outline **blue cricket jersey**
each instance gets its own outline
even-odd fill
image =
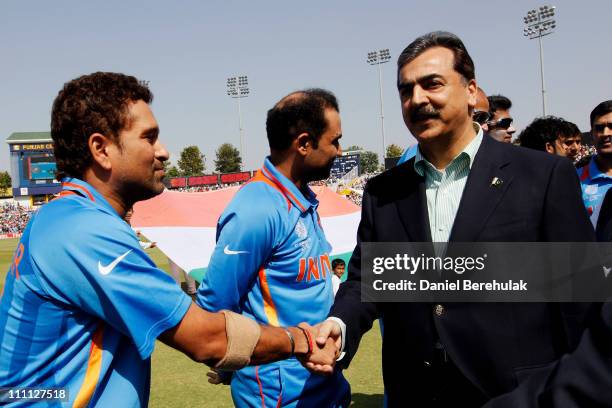
[[[415,156],[418,148],[418,144],[414,144],[416,145],[411,146],[405,150],[399,159],[396,165],[399,165],[409,160]]]
[[[586,166],[582,167],[577,170],[581,185],[582,191],[582,197],[586,208],[589,214],[593,226],[596,227],[598,218],[604,198],[609,188],[612,187],[612,177],[600,171],[595,161],[595,155]]]
[[[65,387],[68,391],[68,402],[54,402],[48,406],[95,407],[145,407],[148,402],[150,382],[150,358],[157,336],[180,323],[191,302],[169,276],[159,270],[141,248],[134,232],[101,195],[87,183],[77,179],[64,179],[60,197],[45,205],[33,216],[25,230],[14,256],[0,300],[0,387]]]
[[[325,237],[317,211],[318,203],[314,193],[307,187],[304,193],[274,167],[267,158],[262,168],[252,180],[241,188],[219,218],[217,229],[217,243],[199,289],[196,302],[209,311],[228,309],[273,326],[295,326],[303,321],[313,325],[326,319],[334,300],[330,256],[331,247]],[[234,374],[232,381],[232,396],[237,407],[318,406],[347,406],[351,398],[348,384],[339,370],[331,377],[312,375],[293,357],[284,361],[243,369]]]

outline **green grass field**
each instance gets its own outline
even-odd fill
[[[214,386],[207,383],[206,378],[207,367],[193,362],[181,353],[157,341],[157,345],[152,357],[152,378],[150,402],[149,406],[154,408],[179,407],[233,407],[228,386]],[[353,407],[382,407],[383,393],[381,366],[381,342],[379,330],[377,324],[362,340],[359,351],[350,368],[344,372],[351,385],[353,394]],[[0,240],[0,293],[4,284],[6,273],[10,265],[17,240]],[[168,271],[167,259],[159,250],[155,249],[149,251],[152,258],[160,268]]]

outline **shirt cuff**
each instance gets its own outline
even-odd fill
[[[346,324],[340,319],[332,316],[325,319],[336,323],[340,326],[341,332],[341,346],[340,350],[341,352],[338,358],[337,357],[337,361],[340,361],[345,355],[344,349],[345,345]]]

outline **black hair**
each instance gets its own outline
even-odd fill
[[[593,110],[590,115],[590,121],[591,127],[596,119],[611,112],[612,112],[612,100],[608,100],[602,102],[596,106]]]
[[[312,138],[313,147],[317,149],[320,136],[329,128],[325,115],[325,109],[332,109],[339,112],[338,102],[334,94],[329,91],[318,88],[313,88],[294,92],[284,97],[267,113],[266,128],[269,145],[271,149],[283,151],[289,148],[293,140],[302,133],[308,133]]]
[[[332,262],[332,270],[333,270],[339,265],[345,265],[345,261],[341,259],[334,259]]]
[[[512,107],[512,103],[510,99],[502,95],[492,95],[487,98],[489,102],[489,113],[493,116],[497,110],[508,110]]]
[[[546,143],[553,143],[560,137],[580,136],[580,131],[575,124],[558,117],[551,116],[537,118],[522,131],[518,138],[520,145],[524,147],[542,151],[546,151]]]
[[[399,73],[402,68],[428,49],[435,47],[443,47],[448,49],[453,52],[454,58],[454,68],[467,82],[475,78],[475,69],[473,61],[461,39],[454,34],[443,31],[437,31],[428,33],[417,38],[404,49],[398,58],[397,64],[398,72],[398,87],[399,85]]]
[[[98,72],[82,76],[66,83],[60,91],[53,103],[51,117],[51,134],[54,144],[54,152],[57,168],[56,176],[59,180],[66,176],[82,178],[84,171],[91,165],[92,156],[88,146],[89,137],[94,133],[99,133],[118,141],[120,131],[129,127],[129,103],[141,100],[147,103],[151,103],[153,96],[146,84],[134,77],[118,73],[102,72]]]

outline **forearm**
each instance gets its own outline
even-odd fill
[[[192,304],[182,321],[174,328],[165,332],[160,336],[160,340],[166,344],[183,352],[193,360],[204,363],[210,366],[215,366],[227,354],[228,338],[226,327],[226,317],[221,313],[214,313],[208,312],[193,304]],[[290,357],[292,351],[291,340],[284,328],[265,326],[260,326],[261,333],[252,354],[250,365],[272,362]],[[293,327],[286,329],[291,335],[294,341],[293,353],[299,357],[306,356],[313,348],[308,343],[305,333],[300,328]]]
[[[291,353],[291,340],[285,330],[289,331],[294,340],[294,354],[299,357],[304,356],[308,353],[309,347],[304,333],[299,329],[295,327],[291,327],[286,329],[282,328],[267,326],[261,326],[261,335],[251,358],[251,364],[258,364],[272,362],[290,357]]]

